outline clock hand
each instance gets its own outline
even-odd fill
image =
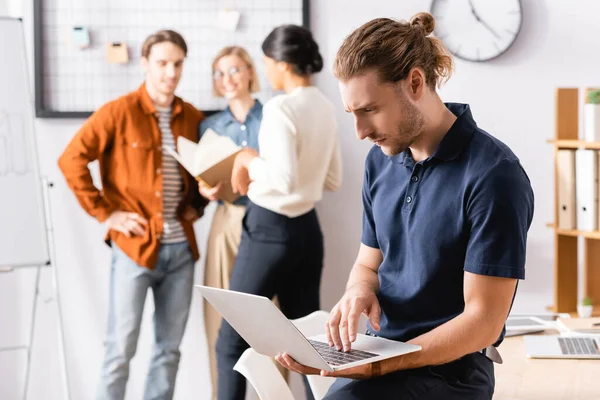
[[[491,26],[481,19],[477,13],[473,4],[472,0],[468,0],[470,5],[471,11],[476,20],[480,23],[494,36],[498,39],[500,39],[500,37],[491,27]]]

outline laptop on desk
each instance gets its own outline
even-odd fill
[[[358,334],[350,352],[337,351],[334,347],[329,347],[325,333],[307,338],[298,329],[268,298],[239,292],[196,285],[201,294],[208,301],[254,350],[261,354],[272,357],[285,352],[301,364],[315,368],[332,372],[349,368],[421,350],[421,346],[381,338]]]
[[[524,338],[526,349],[527,357],[533,358],[594,359],[600,359],[600,336],[585,335],[577,336],[539,335],[541,336],[525,336]]]

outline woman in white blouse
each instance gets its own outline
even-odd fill
[[[286,92],[270,100],[263,106],[263,118],[258,137],[260,154],[251,149],[245,149],[236,157],[232,179],[233,189],[250,199],[243,221],[242,239],[230,282],[230,289],[270,297],[277,295],[282,312],[290,319],[300,318],[320,308],[319,294],[323,257],[323,238],[314,205],[322,198],[323,190],[337,190],[342,182],[341,159],[334,108],[331,102],[312,84],[311,75],[322,70],[323,61],[317,44],[308,30],[300,26],[286,25],[277,28],[268,35],[262,45],[267,76],[272,87]],[[218,368],[218,400],[244,399],[245,379],[232,368],[248,345],[225,320],[221,327],[216,347]]]

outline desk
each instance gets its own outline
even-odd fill
[[[504,364],[494,364],[496,380],[494,400],[600,400],[600,360],[581,360],[529,359],[526,355],[523,335],[506,338],[498,349],[504,360]],[[548,333],[555,334],[554,330]]]

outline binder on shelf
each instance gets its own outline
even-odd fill
[[[558,179],[557,185],[558,197],[558,225],[559,229],[572,230],[576,228],[576,188],[575,165],[575,150],[569,150],[563,149],[558,151],[557,157]]]
[[[594,150],[577,150],[576,155],[576,193],[577,215],[577,229],[581,231],[591,231],[598,230],[598,152]]]

